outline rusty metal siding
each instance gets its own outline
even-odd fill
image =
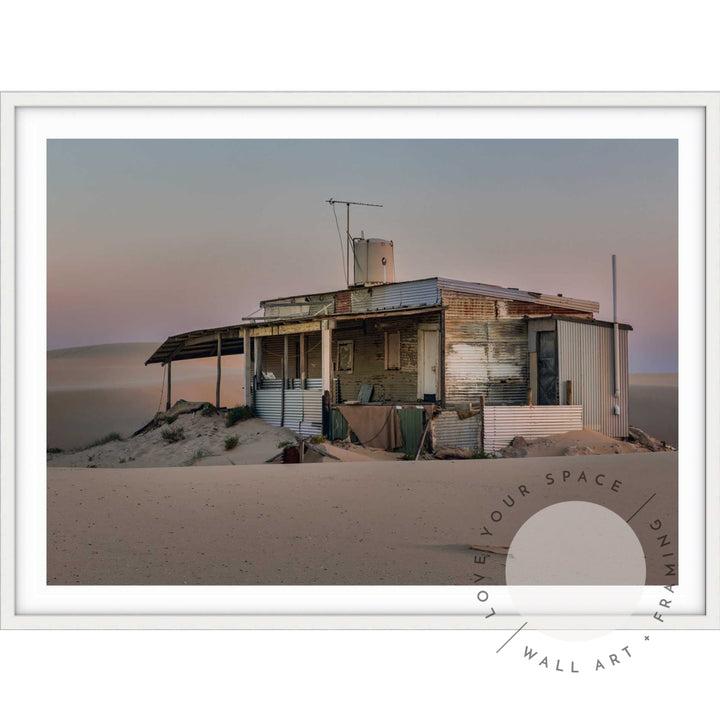
[[[484,414],[484,447],[487,452],[495,452],[510,443],[514,437],[536,438],[583,429],[583,409],[581,405],[560,406],[524,406],[520,407],[486,406]]]
[[[620,398],[614,397],[614,378],[613,331],[612,327],[565,321],[558,319],[558,344],[560,403],[566,402],[567,381],[571,379],[573,387],[573,402],[583,406],[583,421],[586,428],[614,437],[628,437],[628,330],[619,329],[620,353]],[[616,403],[620,409],[620,415],[614,415],[612,411]]]
[[[335,309],[336,313],[341,314],[346,314],[352,312],[351,299],[351,295],[350,291],[342,291],[337,294],[335,302]]]
[[[444,278],[437,278],[438,287],[442,292],[449,291],[454,291],[468,295],[479,295],[494,298],[515,301],[516,306],[534,304],[544,306],[545,311],[550,310],[555,313],[566,311],[588,314],[599,311],[599,306],[597,302],[573,298],[568,298],[558,295],[549,295],[510,288],[505,288],[479,283],[455,280]],[[537,309],[529,314],[542,314]]]
[[[480,420],[480,414],[461,420],[455,411],[443,411],[433,419],[433,446],[436,448],[441,446],[460,447],[474,450],[479,448]]]
[[[359,313],[439,304],[440,296],[435,277],[426,280],[389,284],[351,290],[351,305],[353,313]]]
[[[447,404],[477,402],[485,395],[487,402],[498,404],[520,404],[524,402],[528,383],[527,322],[523,319],[497,319],[497,303],[502,301],[448,290],[443,292],[443,304],[447,306],[445,313],[445,335],[444,339],[445,361],[444,373],[445,383],[445,400]]]

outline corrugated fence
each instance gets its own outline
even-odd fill
[[[322,433],[322,399],[321,380],[313,381],[307,379],[306,384],[311,387],[301,388],[299,379],[291,381],[293,387],[284,389],[284,410],[283,401],[282,380],[265,380],[262,388],[255,391],[254,403],[256,416],[273,425],[278,426],[282,425],[292,430],[305,435]]]
[[[583,409],[581,405],[559,406],[486,406],[484,414],[484,447],[487,452],[497,451],[511,442],[514,437],[519,436],[533,438],[565,433],[583,428]]]

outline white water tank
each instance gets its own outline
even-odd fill
[[[354,265],[354,279],[355,285],[370,285],[390,283],[395,282],[394,258],[392,241],[376,238],[361,238],[354,241],[355,252]]]

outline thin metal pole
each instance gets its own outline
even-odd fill
[[[346,274],[347,282],[348,287],[351,286],[350,271],[349,267],[350,261],[350,245],[352,241],[350,234],[350,205],[349,201],[346,205],[346,236],[347,254],[346,252],[347,260],[347,270]],[[354,261],[353,263],[353,272],[354,270]]]
[[[170,360],[167,364],[167,394],[166,411],[170,409],[171,405],[171,371],[172,363]]]
[[[620,393],[620,371],[619,348],[619,329],[617,317],[617,300],[616,277],[616,255],[612,254],[612,282],[613,304],[613,332],[614,354],[614,393],[615,397],[619,397]]]

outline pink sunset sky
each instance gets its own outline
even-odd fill
[[[233,324],[257,309],[259,299],[340,289],[344,282],[339,239],[331,207],[323,201],[331,197],[384,204],[384,208],[356,208],[351,216],[352,232],[395,241],[396,280],[442,276],[600,301],[600,319],[611,319],[611,254],[618,254],[620,320],[631,324],[630,372],[675,372],[677,368],[677,288],[678,230],[677,142],[669,140],[468,140],[50,140],[48,146],[48,349],[107,343],[157,341],[187,330]]]

